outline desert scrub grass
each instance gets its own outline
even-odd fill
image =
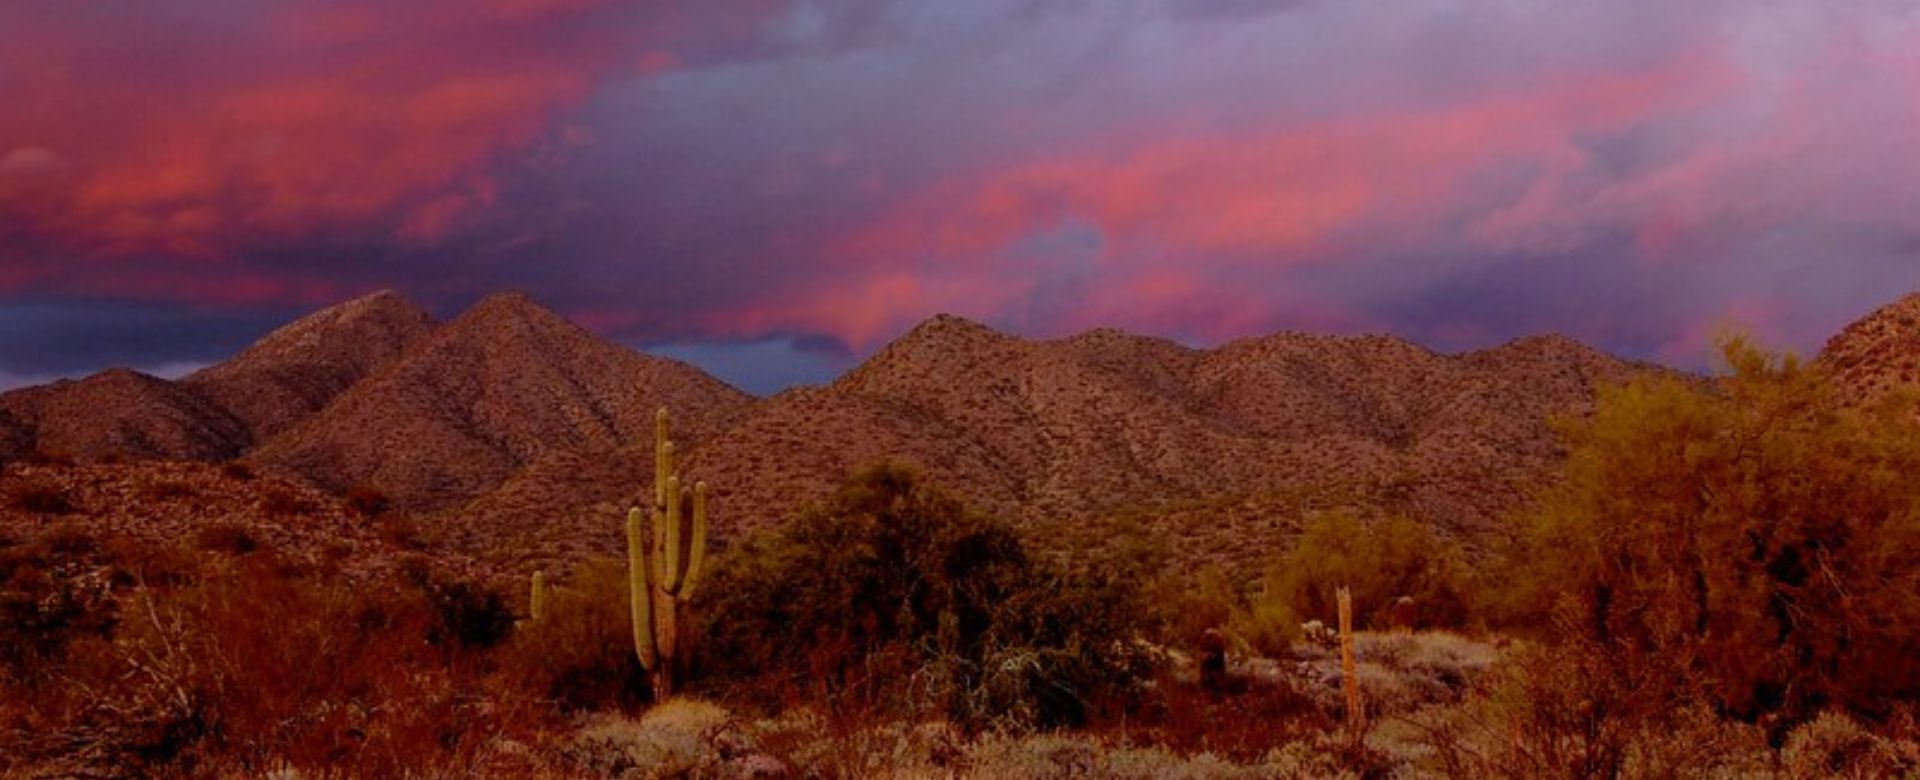
[[[568,764],[593,776],[636,778],[732,778],[751,776],[751,766],[771,767],[752,748],[752,744],[726,709],[704,701],[676,699],[655,704],[637,718],[605,713],[589,716],[563,749]]]
[[[131,777],[202,776],[221,766],[256,774],[277,765],[326,768],[357,776],[398,776],[475,762],[519,722],[516,705],[475,706],[482,673],[453,642],[430,595],[403,582],[368,588],[312,577],[268,554],[232,558],[209,556],[194,578],[170,588],[139,587],[120,595],[111,632],[75,638],[49,666],[61,684],[34,692],[38,733],[58,737],[18,745],[8,752],[25,760],[64,761],[75,745],[84,745],[88,773],[105,766]]]
[[[1826,712],[1803,724],[1790,733],[1780,752],[1781,775],[1786,780],[1814,780],[1818,778],[1844,778],[1848,780],[1865,780],[1869,778],[1920,778],[1920,745],[1912,741],[1892,739],[1873,733],[1849,716],[1840,713]]]
[[[1765,777],[1769,755],[1761,729],[1715,715],[1707,707],[1678,705],[1669,693],[1685,681],[1649,672],[1636,677],[1608,677],[1613,670],[1597,652],[1574,643],[1566,646],[1515,645],[1459,704],[1426,708],[1404,717],[1407,724],[1423,733],[1415,764],[1427,775],[1451,778],[1561,778],[1583,780],[1602,778]]]
[[[1084,778],[1127,780],[1323,780],[1363,776],[1347,767],[1331,745],[1307,741],[1291,743],[1244,761],[1202,751],[1184,753],[1161,747],[1072,732],[1026,733],[994,732],[965,737],[952,727],[937,723],[890,723],[847,734],[819,738],[790,755],[792,769],[801,776],[911,779],[970,778],[981,780],[1064,780]]]

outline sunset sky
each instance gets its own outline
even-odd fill
[[[170,374],[222,357],[294,315],[375,289],[394,287],[445,316],[493,290],[521,289],[595,331],[635,347],[686,357],[755,392],[828,378],[934,312],[952,312],[1037,338],[1108,325],[1203,345],[1278,330],[1393,332],[1444,352],[1486,346],[1528,333],[1557,330],[1618,354],[1700,368],[1713,334],[1736,323],[1777,345],[1810,352],[1842,325],[1920,284],[1920,12],[1912,2],[1385,0],[644,0],[160,0],[136,3],[13,0],[0,5],[0,388],[123,364]]]

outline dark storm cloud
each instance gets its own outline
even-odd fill
[[[0,303],[0,386],[88,373],[105,365],[122,365],[157,373],[176,373],[227,357],[296,313],[289,310],[203,310],[163,304],[119,303],[50,300],[30,303]]]
[[[213,321],[212,330],[115,350],[50,319],[7,349],[74,355],[74,369],[237,344],[237,312],[294,311],[391,285],[446,313],[496,288],[523,288],[606,335],[699,360],[759,389],[823,377],[935,311],[952,311],[1039,336],[1111,324],[1203,343],[1284,327],[1394,331],[1441,348],[1469,348],[1537,330],[1561,330],[1619,352],[1696,365],[1713,330],[1738,321],[1783,344],[1809,350],[1840,324],[1916,283],[1920,161],[1909,149],[1920,106],[1920,18],[1908,3],[1394,2],[1091,0],[644,2],[532,0],[407,4],[282,0],[270,3],[158,3],[110,12],[93,4],[23,4],[0,11],[0,143],[0,301],[95,316],[135,302]]]

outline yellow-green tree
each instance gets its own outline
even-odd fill
[[[1570,452],[1563,479],[1530,518],[1522,571],[1535,608],[1553,613],[1560,635],[1575,638],[1615,661],[1665,669],[1707,694],[1720,711],[1786,725],[1831,705],[1873,713],[1920,690],[1920,566],[1920,432],[1910,400],[1850,408],[1818,367],[1770,354],[1736,338],[1723,347],[1728,372],[1713,384],[1672,377],[1647,378],[1602,393],[1595,414],[1568,429]]]
[[[1422,626],[1458,626],[1468,619],[1471,577],[1456,546],[1444,541],[1423,524],[1400,517],[1367,523],[1345,512],[1330,512],[1310,519],[1289,551],[1269,569],[1254,607],[1284,607],[1303,620],[1318,620],[1331,625],[1336,615],[1336,589],[1350,587],[1357,620],[1363,625],[1387,626],[1395,601],[1411,598],[1416,623]]]

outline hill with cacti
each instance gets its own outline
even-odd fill
[[[1442,355],[1390,336],[1335,337],[1285,333],[1201,349],[1105,329],[1051,341],[1024,340],[957,317],[930,319],[828,387],[788,392],[761,404],[739,424],[693,452],[687,463],[702,473],[727,474],[730,489],[716,501],[733,523],[768,525],[874,457],[888,456],[913,464],[985,508],[1017,520],[1057,547],[1084,548],[1135,530],[1161,534],[1184,561],[1212,561],[1244,570],[1286,539],[1299,519],[1320,510],[1349,509],[1363,515],[1403,514],[1433,525],[1450,535],[1474,540],[1546,478],[1561,453],[1551,421],[1590,409],[1596,386],[1656,369],[1616,359],[1559,336],[1536,337],[1461,355]]]
[[[561,565],[620,549],[619,517],[637,498],[653,455],[648,440],[654,408],[672,408],[688,474],[713,481],[716,541],[780,523],[863,467],[884,459],[912,465],[982,509],[1016,521],[1054,549],[1079,549],[1145,533],[1160,536],[1180,561],[1210,561],[1245,570],[1289,537],[1301,519],[1326,510],[1413,517],[1459,539],[1476,540],[1545,478],[1560,456],[1552,419],[1589,409],[1596,386],[1650,370],[1553,335],[1524,339],[1492,349],[1447,356],[1389,336],[1338,337],[1283,333],[1201,349],[1104,328],[1057,340],[1028,340],[945,314],[924,322],[836,381],[756,400],[683,363],[647,356],[599,338],[519,294],[490,296],[443,325],[391,292],[325,309],[277,331],[231,360],[174,382],[123,372],[0,395],[0,457],[53,449],[85,462],[103,457],[240,461],[336,494],[360,489],[417,516],[426,541],[512,570]]]

